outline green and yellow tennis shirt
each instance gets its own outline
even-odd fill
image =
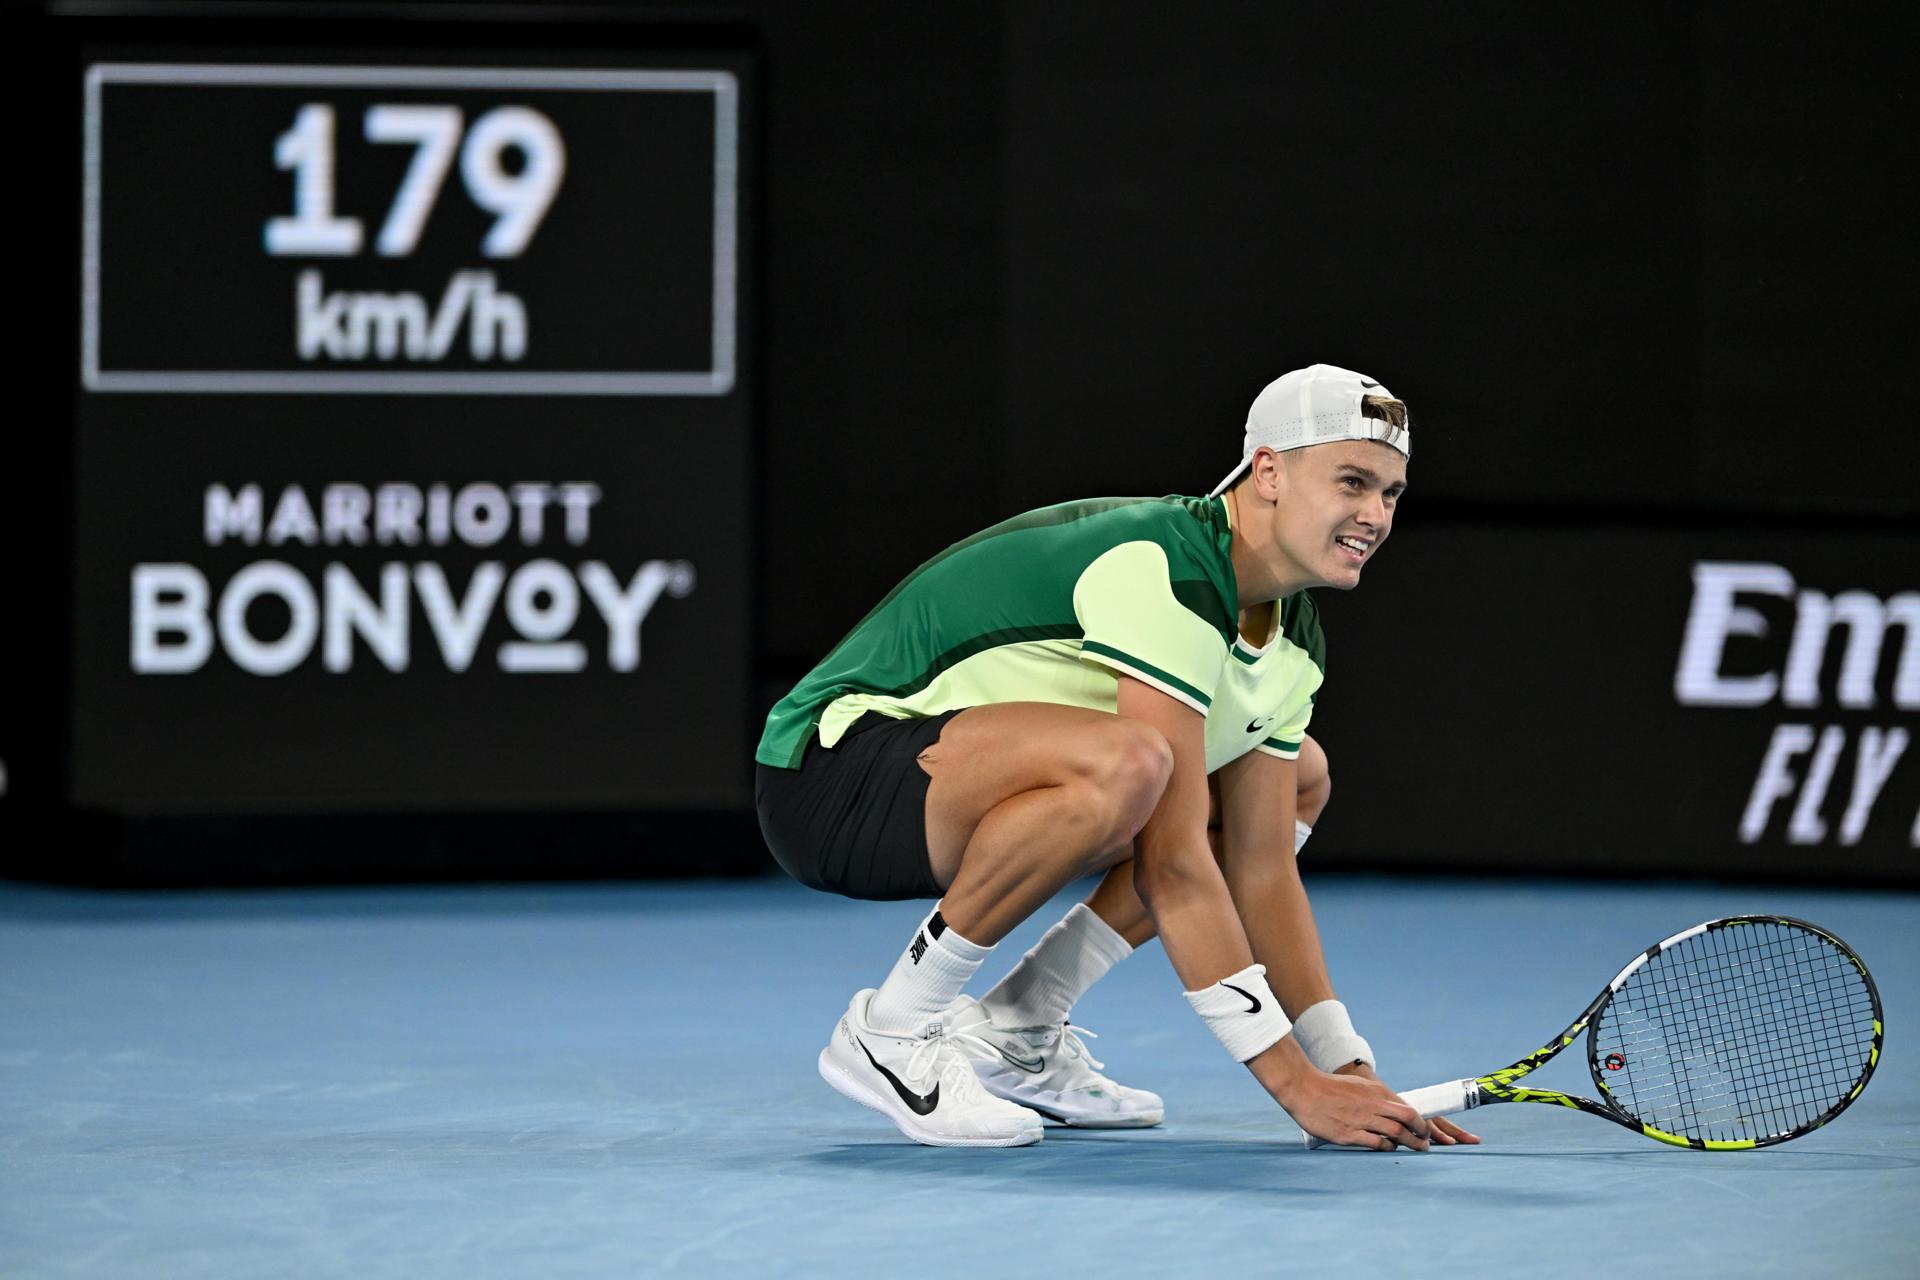
[[[1119,674],[1135,677],[1202,713],[1209,773],[1254,749],[1288,759],[1297,757],[1324,671],[1324,644],[1313,600],[1304,590],[1281,601],[1265,645],[1253,648],[1238,633],[1237,587],[1230,558],[1231,530],[1225,499],[1176,497],[1087,499],[1026,513],[958,543],[919,567],[854,628],[770,713],[755,759],[771,767],[798,768],[811,736],[830,749],[863,712],[905,719],[998,702],[1039,701],[1116,712]]]

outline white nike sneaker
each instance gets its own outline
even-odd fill
[[[838,1092],[889,1117],[906,1137],[933,1146],[1002,1147],[1032,1144],[1042,1139],[1042,1120],[1034,1111],[997,1098],[982,1088],[971,1064],[972,1054],[992,1051],[984,1043],[968,1045],[969,1036],[947,1027],[945,1019],[929,1028],[924,1038],[872,1029],[866,1016],[873,989],[859,991],[818,1059],[821,1076]]]
[[[942,1014],[948,1036],[967,1047],[979,1080],[990,1093],[1029,1108],[1060,1124],[1092,1128],[1154,1127],[1164,1119],[1164,1103],[1156,1093],[1119,1084],[1098,1073],[1103,1064],[1092,1057],[1082,1038],[1097,1038],[1094,1032],[1066,1023],[1043,1027],[1006,1029],[996,1026],[977,1000],[963,995]]]

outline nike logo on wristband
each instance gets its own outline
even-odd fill
[[[906,1106],[916,1114],[923,1116],[930,1114],[938,1105],[940,1087],[938,1082],[929,1093],[923,1096],[912,1091],[893,1073],[877,1061],[864,1044],[855,1037],[855,1042],[860,1046],[874,1068],[883,1075]]]
[[[1262,1007],[1260,1001],[1248,992],[1232,984],[1222,981],[1220,985],[1236,992],[1248,1000],[1250,1007],[1248,1013],[1258,1013]]]

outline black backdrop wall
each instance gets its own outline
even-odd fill
[[[24,494],[6,513],[17,582],[5,628],[5,860],[18,870],[157,878],[666,872],[760,865],[731,744],[750,740],[758,714],[904,572],[946,543],[1019,509],[1100,492],[1203,492],[1233,460],[1246,401],[1278,371],[1318,359],[1364,368],[1411,402],[1421,446],[1394,542],[1359,593],[1329,601],[1330,679],[1315,731],[1332,753],[1340,794],[1313,846],[1323,864],[1915,879],[1920,627],[1920,442],[1902,420],[1913,342],[1904,192],[1913,158],[1897,18],[1772,5],[1671,4],[1599,17],[1520,6],[877,5],[836,3],[645,6],[68,5],[8,12],[7,92],[37,196],[17,224],[36,325],[21,353],[9,450]],[[127,397],[80,385],[83,76],[103,56],[156,61],[730,68],[742,87],[738,379],[719,400],[583,398],[359,398],[353,447],[325,429],[333,403],[239,395],[197,417],[163,395],[146,398],[161,435],[126,441]],[[644,562],[693,564],[702,586],[646,623],[663,656],[622,674],[597,660],[576,679],[384,669],[363,650],[353,672],[300,671],[311,703],[263,716],[283,688],[211,661],[206,688],[164,687],[174,721],[102,691],[148,691],[124,659],[131,565],[189,558],[209,484],[595,481],[611,522],[588,549],[524,547],[518,559],[600,557],[626,583]],[[664,691],[700,680],[717,629],[744,641],[696,745]],[[399,787],[289,787],[314,762],[366,757],[371,739],[396,756],[363,772]],[[591,786],[525,786],[510,762],[530,747],[579,759]],[[703,512],[746,538],[744,556],[667,545]],[[280,781],[222,792],[241,757],[291,751]],[[515,442],[462,460],[452,425],[478,414]],[[423,783],[409,744],[467,743]],[[250,160],[272,200],[290,190],[263,154]],[[460,708],[479,689],[509,700],[504,716]],[[390,554],[347,560],[369,592]],[[326,716],[346,696],[391,714]]]

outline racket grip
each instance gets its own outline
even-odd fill
[[[1475,1081],[1469,1078],[1429,1086],[1400,1093],[1401,1099],[1427,1119],[1468,1110],[1474,1103]],[[1304,1134],[1304,1145],[1310,1150],[1331,1144],[1310,1134]]]

